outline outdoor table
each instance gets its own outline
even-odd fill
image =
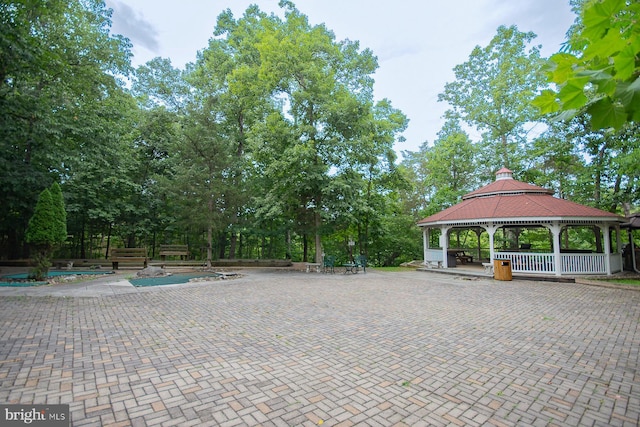
[[[345,267],[345,274],[349,272],[356,274],[358,269],[358,264],[354,263],[346,263],[342,265]]]

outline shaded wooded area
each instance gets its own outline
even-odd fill
[[[553,189],[559,197],[625,214],[638,205],[640,157],[637,124],[628,119],[614,129],[594,129],[589,111],[578,111],[565,121],[554,120],[556,111],[544,117],[531,103],[549,84],[534,36],[511,26],[500,27],[490,45],[474,49],[467,62],[455,67],[456,80],[446,85],[440,97],[452,107],[436,141],[426,141],[418,152],[404,152],[400,161],[394,149],[409,121],[390,101],[373,99],[374,73],[378,66],[375,54],[355,41],[337,41],[328,27],[310,25],[305,15],[289,2],[282,2],[283,18],[251,6],[240,19],[227,11],[220,14],[209,43],[184,70],[174,68],[168,59],[157,58],[133,71],[129,40],[110,33],[110,11],[98,0],[7,1],[0,6],[0,167],[0,259],[28,258],[31,254],[24,233],[41,191],[58,182],[62,188],[67,212],[67,239],[56,255],[67,258],[104,258],[111,247],[145,247],[156,258],[161,244],[189,244],[190,256],[197,259],[252,258],[319,260],[323,252],[347,259],[354,240],[354,252],[366,255],[372,265],[392,265],[421,257],[421,239],[416,220],[456,203],[462,195],[492,180],[496,170],[507,165],[520,180]]]

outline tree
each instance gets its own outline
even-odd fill
[[[578,196],[578,178],[585,175],[585,160],[583,154],[581,141],[583,137],[583,128],[577,119],[572,123],[550,122],[546,131],[532,142],[527,151],[527,169],[520,174],[523,181],[533,183],[544,188],[554,189],[559,198],[576,200]]]
[[[439,95],[439,101],[447,101],[452,108],[465,122],[484,132],[486,143],[491,145],[495,154],[489,157],[493,170],[503,166],[516,170],[520,168],[520,161],[522,157],[522,147],[526,133],[524,125],[537,119],[540,113],[530,104],[534,97],[538,94],[544,78],[541,72],[542,63],[538,46],[526,48],[536,36],[533,32],[522,33],[514,26],[508,27],[502,26],[486,48],[478,46],[473,49],[468,61],[453,68],[456,80],[445,85],[444,92]]]
[[[0,133],[0,167],[3,171],[0,182],[0,236],[6,243],[9,259],[26,256],[23,245],[27,219],[31,217],[38,194],[53,182],[65,182],[73,172],[68,168],[80,151],[79,145],[86,130],[103,126],[107,118],[96,119],[92,105],[106,101],[114,92],[121,91],[121,82],[116,78],[129,72],[130,45],[126,39],[110,34],[110,14],[101,0],[85,0],[69,2],[64,0],[38,1],[11,0],[0,3]]]
[[[199,53],[197,61],[189,71],[187,78],[194,90],[194,102],[216,117],[216,132],[220,141],[226,141],[231,156],[221,177],[225,180],[224,205],[227,221],[226,226],[218,230],[220,241],[229,241],[228,258],[233,259],[241,248],[238,247],[239,231],[245,228],[250,195],[246,187],[251,187],[248,138],[255,124],[264,121],[266,115],[274,108],[270,95],[273,88],[260,77],[261,58],[257,48],[261,36],[273,23],[273,19],[260,11],[257,6],[250,6],[242,18],[236,21],[229,10],[222,13],[218,18],[214,33],[217,37],[210,39],[208,47]],[[221,247],[221,255],[224,255],[226,247]]]
[[[614,128],[619,131],[627,122],[640,122],[640,63],[637,59],[640,55],[640,3],[634,1],[616,0],[593,0],[584,2],[577,26],[573,30],[565,52],[559,52],[551,57],[548,64],[548,81],[557,85],[557,90],[547,89],[535,100],[535,104],[543,114],[558,113],[558,119],[570,119],[581,113],[589,113],[591,125],[594,129]]]
[[[44,189],[39,195],[33,215],[29,220],[26,232],[26,241],[31,244],[35,252],[33,255],[35,265],[32,271],[31,276],[37,280],[41,280],[46,277],[50,264],[50,258],[55,245],[63,243],[66,238],[66,227],[63,201],[60,198],[61,193],[57,184],[52,187],[55,198],[49,188]]]
[[[377,67],[377,60],[369,49],[360,50],[358,42],[336,42],[334,34],[323,25],[311,26],[306,16],[300,13],[291,2],[282,1],[281,5],[286,9],[284,21],[274,19],[273,25],[262,32],[256,46],[260,55],[260,77],[271,86],[272,98],[280,102],[281,113],[273,116],[274,122],[281,121],[287,122],[276,127],[288,129],[286,138],[277,141],[278,149],[261,144],[256,146],[257,156],[265,159],[265,167],[277,175],[284,175],[289,179],[281,180],[271,179],[275,186],[269,191],[275,194],[288,194],[283,200],[296,205],[286,211],[298,213],[296,220],[304,222],[304,233],[314,235],[316,263],[322,261],[322,239],[326,217],[334,213],[327,208],[334,202],[330,199],[349,196],[344,191],[335,191],[340,174],[372,163],[372,159],[382,159],[387,155],[389,146],[406,123],[406,118],[398,122],[394,118],[403,115],[391,108],[388,100],[378,106],[383,110],[395,111],[393,115],[386,114],[379,121],[375,116],[373,99],[373,80],[371,76]],[[380,124],[384,121],[392,125],[385,131]]]
[[[62,192],[60,185],[56,182],[54,182],[50,189],[52,200],[56,210],[55,214],[55,218],[59,224],[55,228],[58,234],[55,236],[55,240],[61,243],[65,241],[67,237],[67,217],[64,200]]]
[[[416,203],[419,208],[416,220],[432,214],[455,204],[459,202],[461,196],[470,191],[478,181],[478,167],[476,162],[477,148],[472,143],[467,133],[463,131],[458,121],[451,115],[447,113],[447,120],[439,132],[438,137],[431,147],[426,141],[417,153],[405,152],[403,164],[409,171],[415,186],[415,194],[408,198],[421,201]]]

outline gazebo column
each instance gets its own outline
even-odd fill
[[[481,228],[474,228],[474,231],[477,237],[477,255],[476,259],[479,260],[481,260],[481,235],[483,231],[483,229]]]
[[[441,228],[440,243],[443,254],[443,264],[442,264],[444,268],[448,268],[448,258],[449,238],[448,234],[449,230],[453,227],[448,227],[444,226]]]
[[[489,236],[489,248],[490,252],[489,257],[489,262],[492,263],[495,257],[494,242],[494,236],[498,228],[498,226],[492,224],[488,224],[485,228]]]
[[[559,277],[562,273],[562,261],[560,249],[560,238],[562,227],[558,221],[553,221],[550,227],[553,237],[554,264],[555,275]]]
[[[612,274],[611,269],[611,248],[610,229],[608,224],[604,224],[602,230],[604,237],[605,264],[606,274],[610,275]]]
[[[429,227],[423,227],[423,264],[425,264],[426,266],[428,256],[429,242],[429,233],[430,235]]]
[[[621,232],[622,234],[620,226],[616,224],[615,226],[614,224],[614,228],[616,235],[616,247],[615,256],[619,261],[619,271],[616,272],[619,272],[624,271],[624,259],[622,255],[623,248],[622,247]]]

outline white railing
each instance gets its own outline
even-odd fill
[[[512,271],[517,272],[549,274],[555,274],[555,269],[554,254],[548,253],[499,252],[495,254],[495,259],[507,259],[511,261],[511,265]],[[605,254],[561,254],[561,272],[564,274],[607,274],[606,263],[607,258]],[[616,254],[611,254],[611,271],[616,272],[621,271],[621,262],[620,257]]]
[[[549,274],[555,272],[554,263],[554,254],[546,253],[531,253],[509,252],[497,252],[495,255],[495,259],[506,259],[511,261],[511,266],[513,272],[518,272]]]
[[[562,266],[562,273],[579,274],[606,274],[606,254],[561,254]]]

